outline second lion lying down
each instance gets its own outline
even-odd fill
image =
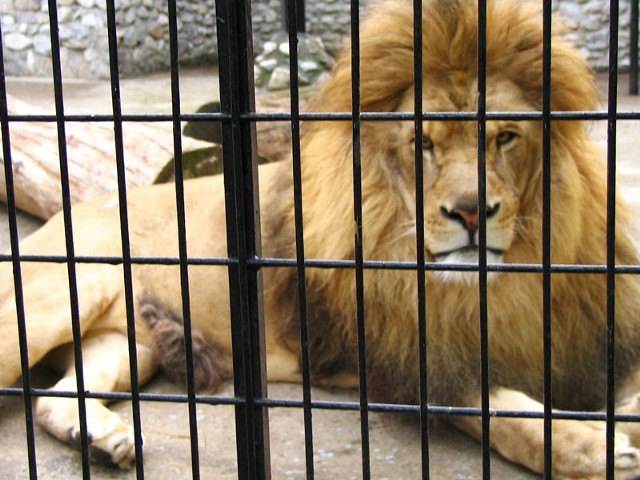
[[[489,120],[486,125],[486,233],[488,263],[541,263],[542,253],[542,124],[535,120]],[[433,263],[478,263],[477,122],[448,120],[423,123],[426,258]],[[543,392],[542,279],[537,273],[491,272],[488,279],[490,402],[493,409],[542,411]],[[362,122],[362,194],[364,259],[416,261],[416,226],[414,121]],[[603,409],[606,389],[606,277],[598,274],[555,273],[552,280],[552,382],[554,407],[567,410]],[[552,263],[590,265],[605,264],[606,224],[606,166],[587,137],[582,121],[553,121],[551,159]],[[476,407],[481,404],[478,273],[444,270],[427,272],[428,384],[431,404]],[[417,403],[419,382],[418,299],[415,271],[367,269],[364,274],[368,384],[374,401]],[[353,260],[352,123],[329,121],[305,124],[302,142],[302,182],[306,258]],[[471,0],[423,1],[423,110],[431,112],[477,111],[477,3]],[[493,1],[487,5],[487,110],[494,112],[537,112],[542,110],[542,21],[537,9],[517,0]],[[104,264],[78,264],[77,275],[86,389],[102,392],[131,389],[121,266]],[[388,1],[372,8],[361,30],[361,98],[363,111],[413,112],[413,12],[409,2]],[[352,270],[307,269],[309,339],[312,380],[321,385],[347,385],[358,374],[355,282]],[[179,343],[176,358],[167,358],[181,332],[182,297],[177,266],[133,265],[139,377],[145,383],[163,362],[168,368],[181,369]],[[31,366],[58,347],[55,364],[64,374],[54,389],[75,390],[66,266],[23,261],[24,304]],[[198,381],[213,387],[232,373],[227,269],[193,264],[189,269],[192,324],[196,341]],[[268,381],[301,381],[298,313],[295,268],[263,268],[264,282]],[[132,256],[178,256],[174,186],[156,186],[129,191],[128,206]],[[640,279],[630,274],[616,277],[616,392],[626,413],[638,413],[640,342]],[[185,182],[187,244],[189,257],[227,257],[223,178],[211,177]],[[260,167],[263,256],[295,259],[292,182],[289,161]],[[605,432],[603,423],[553,421],[553,478],[602,478],[605,467]],[[551,107],[554,111],[593,110],[597,101],[592,72],[577,52],[555,34],[552,39]],[[109,196],[73,208],[75,246],[77,255],[121,256],[117,199]],[[495,418],[491,420],[491,446],[507,458],[540,473],[543,468],[542,420]],[[132,429],[96,399],[87,401],[90,447],[124,468],[135,461]],[[21,374],[11,265],[1,264],[0,277],[0,386],[10,386]],[[78,440],[77,401],[43,396],[36,407],[39,424],[65,442]],[[346,49],[332,75],[311,104],[312,111],[351,112],[351,56]],[[618,423],[615,447],[616,479],[640,475],[640,428],[634,423]],[[65,254],[62,218],[58,216],[20,244],[22,254]],[[625,206],[617,201],[616,264],[638,264],[638,255]],[[476,438],[482,434],[479,417],[452,416],[449,421]]]

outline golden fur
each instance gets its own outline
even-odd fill
[[[423,125],[426,258],[440,267],[426,274],[429,403],[480,407],[480,358],[478,273],[447,270],[446,263],[477,263],[477,125],[475,121],[427,121]],[[488,263],[540,263],[542,258],[542,127],[540,122],[491,120],[486,123],[487,215]],[[413,121],[363,121],[361,134],[363,242],[364,260],[416,261],[416,226],[414,128]],[[488,277],[489,357],[492,408],[540,410],[543,396],[542,278],[540,273],[491,272]],[[556,264],[601,265],[606,261],[606,165],[588,138],[582,121],[557,121],[552,124],[551,175],[552,208],[551,225],[552,262]],[[553,398],[555,408],[596,410],[604,407],[606,386],[606,275],[554,273],[552,278]],[[344,260],[354,259],[352,123],[326,121],[305,124],[302,142],[302,179],[305,258]],[[368,382],[372,400],[411,403],[419,401],[418,294],[415,270],[366,269],[364,275]],[[477,4],[470,0],[424,0],[423,5],[423,91],[425,111],[477,111]],[[519,0],[493,0],[487,6],[487,111],[541,111],[542,107],[542,32],[540,11]],[[409,2],[387,1],[373,7],[360,31],[362,111],[413,111],[413,13]],[[77,266],[87,388],[100,391],[130,388],[121,266],[85,264]],[[306,269],[312,380],[323,385],[349,385],[357,373],[356,288],[352,269]],[[181,370],[180,315],[182,308],[178,269],[174,266],[136,265],[133,272],[140,378],[143,383],[161,363],[170,370]],[[74,389],[74,376],[68,344],[71,340],[68,292],[52,290],[51,285],[66,285],[66,266],[22,263],[30,363],[36,363],[55,347],[61,347],[53,362],[66,373],[56,389]],[[200,384],[214,386],[231,375],[227,272],[224,267],[190,266],[189,273],[192,318],[201,373]],[[264,268],[268,380],[300,381],[299,332],[295,269]],[[132,255],[177,256],[174,195],[172,186],[158,186],[129,192]],[[295,258],[292,186],[288,161],[260,167],[263,256]],[[226,257],[222,178],[212,177],[186,182],[188,252],[191,257]],[[604,470],[604,430],[597,423],[558,421],[554,423],[554,478],[601,478]],[[619,399],[637,394],[640,288],[638,276],[616,275],[616,379]],[[580,55],[557,34],[552,37],[551,110],[557,111],[593,110],[597,104],[592,72]],[[102,198],[73,208],[76,248],[79,255],[119,255],[117,200]],[[491,445],[507,458],[542,472],[542,428],[540,420],[493,418]],[[95,449],[108,453],[112,462],[127,467],[134,459],[132,431],[96,400],[88,400],[89,428]],[[10,266],[1,265],[0,346],[0,386],[10,385],[21,374]],[[351,61],[346,48],[330,78],[310,105],[312,111],[351,112]],[[44,397],[37,405],[38,419],[50,432],[64,440],[77,437],[76,402]],[[617,478],[632,478],[640,472],[640,452],[632,445],[640,436],[632,423],[619,426],[615,454]],[[65,254],[60,216],[21,244],[21,253]],[[629,216],[620,201],[616,202],[616,264],[638,263]],[[478,417],[451,417],[453,423],[476,437],[481,431]],[[638,412],[636,401],[624,411]]]

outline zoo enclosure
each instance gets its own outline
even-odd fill
[[[483,420],[483,478],[490,478],[489,416],[532,416],[526,412],[489,412],[486,288],[486,273],[502,268],[523,272],[540,271],[544,277],[546,354],[550,353],[550,289],[552,273],[560,270],[550,262],[549,222],[545,226],[544,255],[542,265],[487,266],[486,256],[481,254],[478,271],[483,314],[479,324],[482,334],[483,409],[466,409],[427,404],[427,375],[421,375],[421,405],[389,405],[368,402],[364,364],[363,326],[366,319],[363,303],[363,273],[367,268],[413,269],[422,293],[426,272],[437,267],[419,255],[415,263],[370,262],[364,259],[358,234],[354,239],[354,262],[306,260],[302,238],[302,210],[300,190],[300,121],[330,121],[351,119],[354,129],[354,222],[362,229],[359,149],[361,120],[408,119],[397,114],[360,112],[358,81],[358,46],[359,18],[358,1],[352,1],[353,89],[352,111],[339,114],[301,113],[297,74],[296,48],[291,48],[291,112],[270,114],[255,113],[252,75],[251,4],[243,0],[217,0],[216,7],[219,46],[221,114],[184,114],[180,111],[176,0],[167,0],[171,41],[173,110],[171,115],[123,116],[119,96],[118,52],[114,1],[107,0],[113,114],[102,117],[65,115],[55,0],[49,2],[56,115],[38,117],[8,115],[4,72],[0,72],[0,119],[10,215],[11,255],[0,255],[0,261],[14,264],[17,305],[22,303],[20,263],[30,261],[67,263],[72,293],[75,289],[75,267],[82,263],[103,262],[123,264],[127,299],[127,319],[132,325],[134,316],[130,269],[137,263],[179,264],[182,277],[187,358],[191,360],[188,266],[196,264],[219,265],[229,268],[233,336],[235,393],[231,398],[196,395],[193,383],[193,363],[187,361],[187,395],[155,395],[138,391],[135,358],[135,329],[130,329],[132,393],[87,393],[83,387],[82,368],[78,367],[78,392],[50,392],[32,387],[28,368],[23,357],[23,388],[0,389],[0,395],[24,397],[30,478],[38,478],[31,399],[43,395],[78,397],[82,430],[81,450],[84,476],[90,478],[90,472],[84,401],[87,397],[131,401],[137,440],[137,454],[142,458],[140,401],[187,402],[190,412],[192,476],[199,479],[198,427],[195,410],[198,403],[235,405],[236,415],[238,478],[268,478],[270,465],[268,412],[270,408],[298,408],[304,411],[307,478],[314,478],[312,411],[316,409],[358,410],[361,415],[362,449],[362,476],[370,478],[369,412],[414,412],[421,416],[423,477],[429,476],[429,417],[447,414],[479,415]],[[149,121],[173,122],[180,253],[178,258],[134,258],[128,251],[128,225],[126,208],[121,208],[123,257],[104,259],[75,256],[71,227],[66,230],[68,254],[65,258],[20,255],[12,181],[10,122],[49,121],[57,124],[65,217],[71,218],[66,170],[65,123],[70,122],[112,121],[116,132],[115,150],[119,174],[120,205],[126,205],[124,161],[122,134],[126,122]],[[360,401],[355,403],[311,400],[306,332],[305,268],[351,268],[357,278],[360,334]],[[223,128],[224,169],[227,204],[228,258],[193,259],[187,256],[181,162],[181,121],[220,121]],[[255,123],[274,120],[290,122],[293,142],[292,168],[295,181],[297,259],[274,259],[261,256],[258,219],[259,201],[253,190],[258,172],[255,157]],[[262,337],[260,269],[281,266],[297,269],[303,357],[303,401],[275,400],[266,397]],[[545,218],[550,219],[549,157],[551,121],[575,118],[608,121],[609,199],[615,198],[615,123],[620,120],[640,120],[638,113],[617,113],[617,50],[615,40],[610,48],[609,93],[607,112],[551,113],[548,102],[536,116],[545,126]],[[480,105],[472,121],[477,122],[479,135],[478,156],[479,179],[484,177],[484,124],[491,116],[484,107],[485,58],[481,40],[478,58]],[[607,419],[609,444],[613,445],[614,404],[610,394],[605,414],[552,413],[550,403],[546,402],[543,417],[546,438],[550,438],[551,418]],[[607,264],[596,271],[606,274],[610,284],[608,312],[609,331],[613,330],[613,307],[614,277],[616,273],[639,273],[638,267],[616,268],[610,246]],[[82,366],[77,299],[72,302],[77,364]],[[418,126],[422,119],[435,118],[428,112],[422,113],[422,100],[417,92],[413,122]],[[618,38],[618,1],[611,1],[611,38]],[[485,194],[480,182],[481,248],[485,239]],[[548,100],[550,80],[550,54],[546,51],[543,85]],[[544,17],[547,45],[550,37],[551,1],[544,1]],[[420,296],[420,330],[423,341],[425,333],[425,297]],[[286,12],[289,19],[298,18],[296,2],[288,0]],[[288,21],[289,37],[292,47],[297,37],[297,22]],[[422,218],[422,186],[418,184],[417,213]],[[480,2],[480,32],[484,32],[484,2]],[[415,22],[415,42],[420,45],[421,22]],[[140,461],[136,466],[138,478],[144,478],[144,464]],[[422,171],[421,149],[417,149],[416,170]],[[417,252],[424,252],[424,238],[418,235]],[[609,478],[613,478],[611,449],[608,450]],[[415,17],[421,17],[421,2],[415,1]],[[422,84],[421,68],[416,68],[415,83]],[[546,383],[550,387],[550,364],[545,367]],[[551,456],[548,448],[544,460],[549,471]],[[421,366],[424,373],[427,353],[422,351]],[[23,327],[21,351],[27,352]],[[416,49],[415,64],[421,63],[420,49]],[[567,266],[561,271],[585,271]],[[416,127],[418,143],[422,129]],[[608,229],[612,241],[614,228]],[[609,212],[611,228],[614,216]]]

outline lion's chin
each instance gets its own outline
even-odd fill
[[[478,248],[465,248],[436,256],[435,259],[437,263],[450,265],[454,266],[458,264],[467,264],[478,265]],[[463,284],[472,286],[478,284],[480,275],[478,271],[439,270],[434,272],[435,279],[440,282]],[[487,264],[503,263],[503,253],[492,250],[487,250]],[[500,273],[496,272],[487,272],[487,281],[490,283],[495,281]]]

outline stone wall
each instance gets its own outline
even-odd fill
[[[167,69],[170,64],[169,41],[169,19],[166,0],[116,0],[116,16],[120,72],[124,75],[135,75]],[[60,41],[60,52],[64,76],[87,78],[109,78],[109,57],[107,29],[106,0],[58,0],[58,14]],[[8,75],[29,75],[44,76],[51,75],[51,54],[48,0],[0,0],[0,13],[2,22],[5,68]],[[217,43],[215,33],[215,0],[177,0],[177,10],[179,57],[182,64],[211,64],[216,60]]]
[[[49,18],[46,0],[0,0],[0,11],[2,26],[5,69],[8,75],[51,75],[51,51]],[[61,44],[60,56],[65,71],[79,77],[103,77],[109,75],[106,29],[106,3],[92,0],[58,0],[59,33]],[[107,60],[105,64],[105,51]]]
[[[339,48],[344,38],[350,31],[350,0],[305,0],[306,32],[320,37],[329,52],[335,55]],[[261,52],[260,47],[282,28],[282,13],[281,0],[254,0],[252,7],[254,38],[256,51]],[[360,1],[360,5],[372,4],[372,0]]]
[[[109,75],[106,13],[105,0],[57,0],[63,74],[70,77],[105,78]],[[168,48],[169,38],[166,0],[116,0],[117,14],[120,69],[123,75],[134,75],[167,69],[170,61]],[[49,21],[47,0],[0,0],[5,68],[8,75],[26,75],[51,76],[51,55]],[[604,0],[554,0],[554,9],[564,15],[569,31],[568,35],[583,52],[596,69],[606,68],[608,61],[608,2]],[[182,64],[210,64],[215,61],[216,44],[215,25],[215,0],[178,0],[179,57]],[[349,0],[306,0],[307,31],[322,38],[328,51],[335,55],[343,37],[349,30]],[[256,54],[263,52],[261,46],[281,29],[281,0],[253,0],[253,22]],[[629,20],[629,0],[620,0],[620,63],[622,67],[628,66]]]
[[[167,69],[170,65],[169,41],[169,19],[166,0],[117,0],[118,9],[116,13],[117,18],[121,72],[126,75],[145,73]],[[215,24],[215,0],[177,0],[178,53],[178,57],[183,65],[192,64],[212,64],[216,61],[217,43]]]
[[[605,0],[554,0],[553,5],[554,11],[562,15],[564,25],[568,30],[567,36],[573,44],[579,48],[595,69],[602,70],[608,68],[609,26],[609,2]],[[630,0],[619,0],[619,66],[625,69],[629,67],[629,40],[630,12]]]

